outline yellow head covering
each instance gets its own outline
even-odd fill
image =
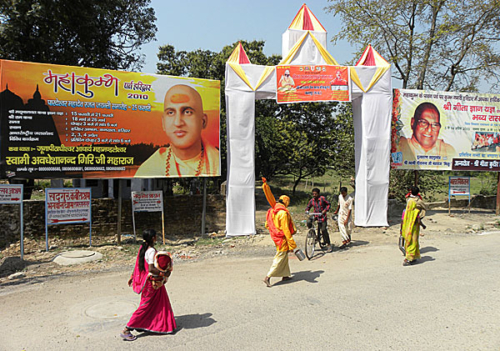
[[[285,206],[285,207],[289,207],[288,206],[290,202],[290,198],[288,196],[284,195],[283,195],[279,197],[279,200],[281,200]]]

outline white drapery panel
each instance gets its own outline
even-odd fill
[[[243,65],[239,66],[251,87],[236,73],[230,65],[226,65],[226,91],[227,137],[228,164],[226,219],[226,232],[227,236],[251,235],[256,233],[255,220],[255,99],[275,98],[276,90],[276,81],[274,70],[262,81],[263,74],[271,69],[269,67],[253,65]],[[260,83],[259,87],[256,91],[252,89]]]
[[[357,86],[353,86],[353,99],[352,103],[355,134],[355,156],[356,184],[355,207],[355,226],[388,226],[387,217],[390,162],[389,164],[390,150],[392,97],[391,76],[391,71],[387,70],[377,82],[372,89],[365,93]],[[363,86],[368,86],[372,78],[377,72],[377,67],[355,67],[356,72]]]
[[[285,58],[288,54],[297,41],[304,35],[305,31],[303,30],[297,30],[289,29],[283,33],[282,38],[282,57]],[[326,48],[327,46],[327,32],[311,31],[311,32],[321,44]],[[309,61],[303,61],[307,64],[314,64],[313,62]],[[314,49],[312,53],[317,52],[316,47]],[[321,64],[320,62],[316,64]]]

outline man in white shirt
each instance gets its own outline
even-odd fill
[[[339,196],[338,201],[338,205],[337,210],[333,213],[338,215],[338,226],[343,240],[340,248],[343,248],[350,244],[351,240],[351,236],[353,225],[352,206],[353,200],[354,200],[352,196],[347,194],[347,188],[343,186],[340,190],[341,194]]]

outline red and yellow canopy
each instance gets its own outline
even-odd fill
[[[303,4],[288,29],[300,30],[315,31],[322,32],[326,32],[325,28],[322,25],[313,13],[309,9],[306,4]]]

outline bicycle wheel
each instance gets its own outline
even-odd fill
[[[314,255],[316,239],[316,234],[314,229],[310,229],[306,235],[305,250],[306,257],[307,257],[309,261]]]

